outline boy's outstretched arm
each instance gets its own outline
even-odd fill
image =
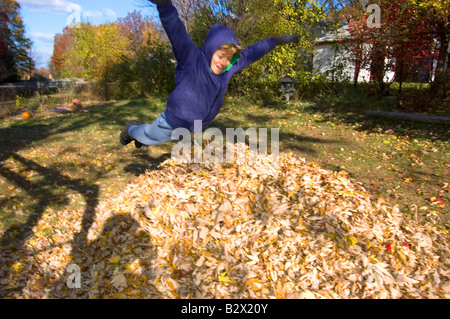
[[[187,32],[183,23],[179,18],[177,10],[172,4],[170,0],[147,0],[157,5],[158,10],[161,22],[171,43],[175,57],[179,65],[187,64],[191,60],[191,56],[195,54],[197,49],[195,45]]]
[[[235,72],[238,72],[252,63],[258,60],[273,49],[278,45],[293,43],[299,43],[299,35],[286,35],[284,36],[267,38],[259,41],[251,45],[244,49],[241,53],[241,58],[236,65],[237,67]]]
[[[276,45],[279,45],[293,43],[298,43],[299,41],[299,36],[297,35],[283,35],[285,36],[274,37],[274,38]]]

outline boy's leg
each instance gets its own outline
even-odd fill
[[[172,141],[172,132],[177,126],[173,124],[168,122],[165,111],[151,124],[137,124],[129,126],[127,132],[128,136],[133,140],[144,145],[153,145],[160,144],[166,142]]]

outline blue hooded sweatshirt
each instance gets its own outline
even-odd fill
[[[171,4],[165,7],[158,7],[160,19],[171,43],[177,63],[175,74],[175,88],[168,98],[166,107],[168,121],[194,132],[194,120],[202,120],[203,127],[211,122],[216,116],[222,106],[227,87],[232,75],[240,71],[244,68],[262,57],[276,46],[274,38],[268,38],[257,42],[241,51],[240,59],[227,71],[217,75],[211,71],[211,63],[213,55],[220,46],[227,43],[240,44],[232,30],[222,25],[216,24],[210,30],[204,43],[201,48],[197,48],[188,34],[184,25],[179,18],[176,8]]]

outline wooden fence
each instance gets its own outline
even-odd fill
[[[18,95],[27,96],[31,96],[37,92],[41,94],[47,94],[56,93],[60,91],[68,88],[73,85],[73,81],[63,80],[49,80],[45,81],[25,81],[21,82],[4,84],[0,85],[0,101],[4,101],[14,99]]]

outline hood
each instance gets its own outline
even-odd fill
[[[219,24],[214,24],[211,28],[201,48],[201,50],[205,55],[210,62],[214,53],[222,44],[232,43],[238,46],[240,45],[233,31],[229,28]]]

